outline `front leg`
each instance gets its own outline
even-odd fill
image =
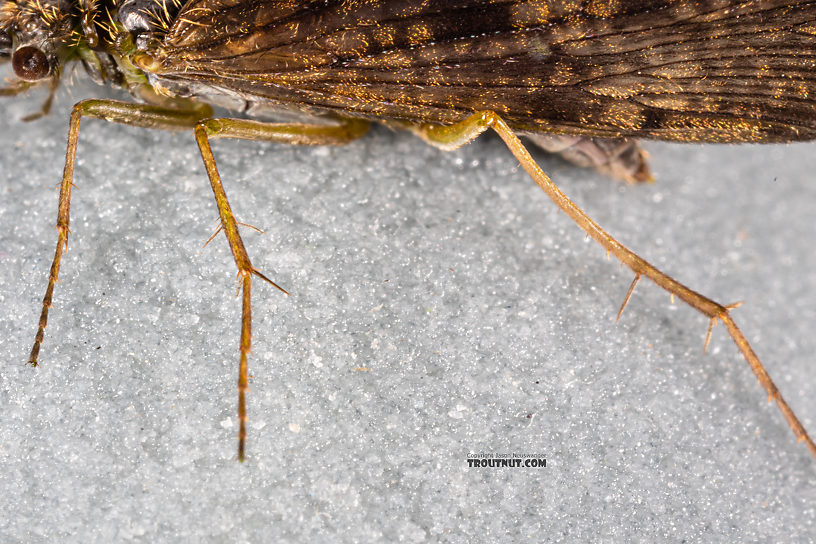
[[[37,366],[39,354],[47,324],[49,310],[52,306],[53,292],[58,279],[62,254],[67,247],[70,219],[70,204],[80,124],[82,117],[91,117],[118,123],[151,128],[172,129],[193,127],[202,119],[208,117],[213,113],[209,106],[191,104],[189,109],[184,110],[110,100],[91,99],[82,101],[74,105],[70,117],[67,147],[62,181],[60,186],[59,207],[57,223],[58,239],[54,257],[51,265],[48,285],[43,301],[38,328],[28,362],[32,366]]]

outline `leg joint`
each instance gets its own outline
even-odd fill
[[[194,130],[197,135],[200,134],[208,136],[213,136],[222,131],[223,125],[219,119],[215,118],[207,118],[198,121],[195,125]]]
[[[497,118],[499,117],[497,113],[491,110],[487,110],[483,111],[477,112],[478,125],[487,128],[492,128],[496,122]]]

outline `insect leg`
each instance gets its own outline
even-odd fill
[[[490,127],[497,132],[525,170],[537,184],[555,203],[566,214],[605,249],[633,271],[638,279],[643,276],[648,278],[671,294],[676,296],[709,318],[711,324],[719,320],[723,322],[733,340],[771,400],[775,401],[799,442],[804,441],[812,454],[816,458],[816,446],[792,410],[788,405],[745,337],[728,312],[735,306],[724,306],[690,289],[664,273],[617,241],[590,218],[558,188],[538,165],[512,130],[496,113],[488,111],[475,113],[457,124],[445,126],[433,125],[418,125],[411,129],[430,143],[444,149],[454,149],[471,141]],[[626,299],[631,295],[631,287]]]
[[[344,124],[332,126],[264,123],[256,121],[235,119],[206,119],[195,126],[195,135],[215,197],[221,221],[221,228],[225,234],[234,258],[242,292],[242,306],[238,392],[238,417],[239,421],[238,460],[244,461],[247,431],[246,392],[248,388],[248,370],[247,357],[251,347],[251,280],[253,275],[258,276],[283,292],[289,294],[253,267],[240,236],[237,222],[228,201],[209,142],[210,138],[230,138],[269,141],[301,145],[337,145],[347,143],[365,134],[369,128],[366,121],[348,120]]]
[[[3,87],[0,87],[0,96],[15,96],[24,92],[33,87],[35,84],[30,82],[22,81],[18,81],[20,82],[15,82],[11,85]]]
[[[57,219],[58,240],[50,271],[48,286],[44,298],[38,328],[28,362],[31,366],[37,366],[39,352],[43,341],[49,310],[52,305],[53,292],[58,278],[62,253],[67,247],[70,218],[70,202],[80,124],[82,117],[92,117],[114,122],[145,127],[170,129],[194,126],[200,119],[211,115],[211,108],[201,107],[188,110],[178,110],[140,104],[135,104],[110,100],[86,100],[78,103],[73,107],[70,117],[68,139],[63,177],[60,188],[58,220]]]
[[[41,106],[39,111],[28,115],[22,118],[22,121],[27,122],[33,121],[41,118],[47,116],[50,112],[56,93],[59,87],[60,78],[56,76],[49,81],[49,93],[46,99]]]

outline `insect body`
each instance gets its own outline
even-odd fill
[[[53,91],[65,65],[79,61],[94,80],[126,88],[139,101],[87,100],[73,106],[58,217],[58,242],[30,363],[36,366],[69,229],[69,209],[79,127],[83,116],[151,128],[192,130],[200,150],[217,203],[222,226],[237,265],[243,305],[239,376],[239,459],[244,459],[248,352],[250,348],[252,279],[260,278],[274,284],[254,268],[245,250],[210,147],[212,138],[256,139],[307,145],[343,144],[363,135],[372,121],[410,130],[432,144],[449,150],[465,144],[490,128],[498,133],[529,175],[586,233],[633,271],[635,276],[620,312],[644,276],[709,317],[711,326],[721,320],[770,397],[774,399],[796,435],[816,455],[816,447],[781,396],[726,307],[695,292],[666,275],[616,241],[565,196],[531,158],[518,136],[525,136],[578,162],[634,182],[651,177],[636,138],[717,142],[782,142],[816,139],[816,100],[812,75],[816,66],[816,5],[807,1],[663,0],[573,2],[534,0],[446,0],[302,1],[190,0],[184,4],[150,0],[92,1],[6,0],[0,12],[0,56],[9,58],[18,81],[2,91],[10,95],[42,82],[50,82]],[[212,106],[224,106],[253,115],[297,113],[309,122],[273,123],[246,119],[214,118]]]

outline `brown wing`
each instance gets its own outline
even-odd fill
[[[315,106],[348,115],[448,123],[477,110],[496,110],[517,130],[609,137],[629,136],[690,141],[786,141],[816,138],[816,2],[771,0],[586,0],[581,2],[565,0],[323,0],[319,1],[247,0],[190,0],[165,36],[162,78],[200,82],[257,99]]]

